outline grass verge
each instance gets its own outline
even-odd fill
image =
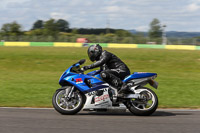
[[[88,48],[65,48],[43,47],[0,47],[0,106],[31,107],[52,107],[51,100],[53,94],[56,89],[60,87],[58,83],[59,78],[63,71],[72,64],[83,58],[87,59],[86,65],[91,63],[88,59],[86,52]],[[159,86],[158,90],[154,90],[157,94],[159,98],[159,107],[166,108],[200,108],[200,101],[199,97],[200,93],[199,81],[200,77],[200,51],[169,50],[151,49],[113,49],[105,48],[105,50],[112,52],[122,59],[129,67],[132,72],[154,72],[158,73],[157,81],[159,82]]]

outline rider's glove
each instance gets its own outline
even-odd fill
[[[85,71],[89,69],[89,66],[84,66],[83,68]]]

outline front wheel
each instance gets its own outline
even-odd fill
[[[129,99],[126,103],[126,105],[129,110],[132,114],[142,116],[146,116],[150,115],[155,112],[158,106],[158,99],[156,94],[151,89],[144,87],[137,89],[136,92],[139,93],[142,98],[143,99]]]
[[[64,87],[62,88],[61,88],[57,90],[56,91],[53,96],[52,101],[53,106],[55,109],[57,111],[62,114],[67,115],[72,115],[78,113],[83,107],[85,101],[84,98],[83,94],[81,93],[77,90],[74,91],[71,97],[72,98],[68,98],[66,92],[67,89],[71,89],[68,87]]]

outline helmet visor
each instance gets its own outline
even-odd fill
[[[94,62],[96,57],[94,51],[88,51],[88,55],[90,60],[93,62]]]

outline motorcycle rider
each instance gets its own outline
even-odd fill
[[[101,46],[98,44],[94,44],[96,45],[92,45],[89,47],[87,52],[90,60],[95,63],[90,65],[86,66],[83,67],[84,70],[92,69],[98,67],[100,67],[102,71],[101,71],[100,75],[103,80],[108,83],[112,86],[118,89],[118,93],[122,93],[128,89],[129,87],[128,85],[122,82],[122,81],[126,76],[130,75],[130,71],[126,64],[122,61],[115,55],[105,50],[103,51]],[[97,62],[94,62],[95,61]]]

